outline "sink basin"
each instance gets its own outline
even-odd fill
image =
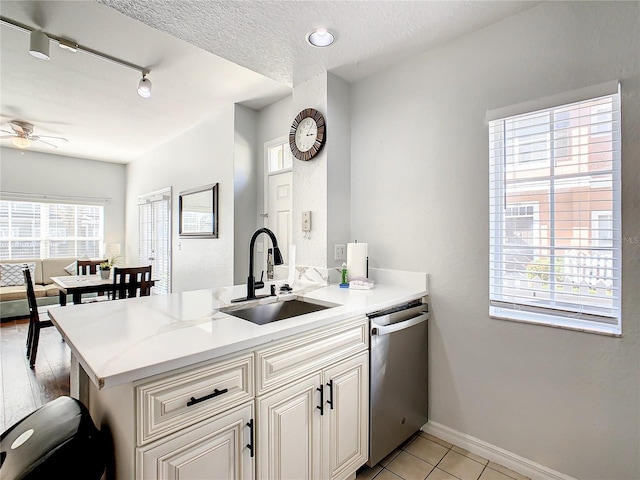
[[[268,304],[259,305],[243,308],[228,310],[223,310],[226,314],[241,318],[256,324],[261,325],[326,309],[331,307],[308,302],[296,299],[284,301],[278,301]]]

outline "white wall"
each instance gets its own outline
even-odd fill
[[[407,61],[352,86],[352,181],[352,236],[368,240],[371,266],[429,272],[433,316],[430,321],[430,419],[578,479],[640,479],[640,198],[640,2],[546,2],[530,10]],[[490,319],[488,315],[488,137],[484,114],[488,110],[611,80],[622,80],[623,256],[623,337],[619,338]]]
[[[5,192],[13,192],[40,195],[65,196],[72,203],[74,197],[96,197],[107,198],[111,200],[96,203],[105,207],[105,243],[120,243],[124,249],[125,233],[125,199],[126,169],[124,165],[69,157],[32,151],[25,151],[9,148],[0,148],[0,191]]]
[[[327,149],[323,148],[311,161],[300,161],[294,158],[293,177],[293,205],[292,218],[293,232],[292,239],[296,247],[296,265],[319,267],[326,267],[327,263]],[[291,120],[301,111],[306,108],[313,108],[324,114],[327,121],[327,130],[331,128],[326,117],[327,107],[327,73],[325,72],[294,88],[293,95],[293,114]],[[311,230],[305,239],[301,228],[302,221],[301,217],[303,211],[311,211]]]
[[[235,148],[234,125],[234,106],[229,106],[221,111],[213,113],[211,118],[158,148],[128,164],[127,173],[127,206],[126,211],[127,257],[129,262],[137,260],[138,250],[138,218],[137,199],[139,195],[169,187],[173,187],[172,212],[173,223],[172,228],[172,291],[176,292],[233,285],[234,231],[234,154]],[[178,238],[178,196],[181,191],[212,183],[219,183],[219,235],[218,239]]]
[[[234,154],[234,256],[234,284],[246,284],[248,274],[248,246],[251,236],[256,229],[258,181],[262,178],[260,164],[258,160],[262,158],[262,150],[257,144],[256,138],[257,122],[257,112],[244,106],[236,105],[234,120],[235,143]]]

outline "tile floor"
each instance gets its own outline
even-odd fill
[[[365,467],[358,472],[357,480],[397,480],[401,479],[408,480],[528,480],[528,478],[504,467],[426,433],[420,432],[372,468]]]

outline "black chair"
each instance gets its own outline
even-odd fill
[[[98,268],[101,263],[107,262],[107,260],[77,260],[77,275],[84,275],[95,274],[98,272]]]
[[[99,480],[104,472],[109,454],[106,439],[96,427],[86,407],[79,401],[66,396],[62,396],[44,405],[9,428],[0,436],[0,478],[8,480],[37,480],[54,479]]]
[[[151,277],[152,265],[141,267],[115,267],[113,275],[113,284],[114,288],[112,294],[114,299],[119,299],[130,298],[140,296],[149,296],[151,292]]]
[[[29,318],[30,316],[28,331],[26,346],[27,353],[26,354],[29,359],[29,364],[31,368],[35,367],[40,331],[42,328],[54,326],[46,312],[46,307],[39,311],[29,268],[25,263],[22,269],[27,292],[27,298],[29,310]],[[47,318],[44,320],[39,319],[41,314]]]

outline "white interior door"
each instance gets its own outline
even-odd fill
[[[284,260],[284,265],[288,265],[288,252],[292,239],[292,184],[293,176],[291,170],[290,172],[269,175],[268,182],[268,213],[267,222],[268,226],[275,234],[278,240],[278,244]]]

